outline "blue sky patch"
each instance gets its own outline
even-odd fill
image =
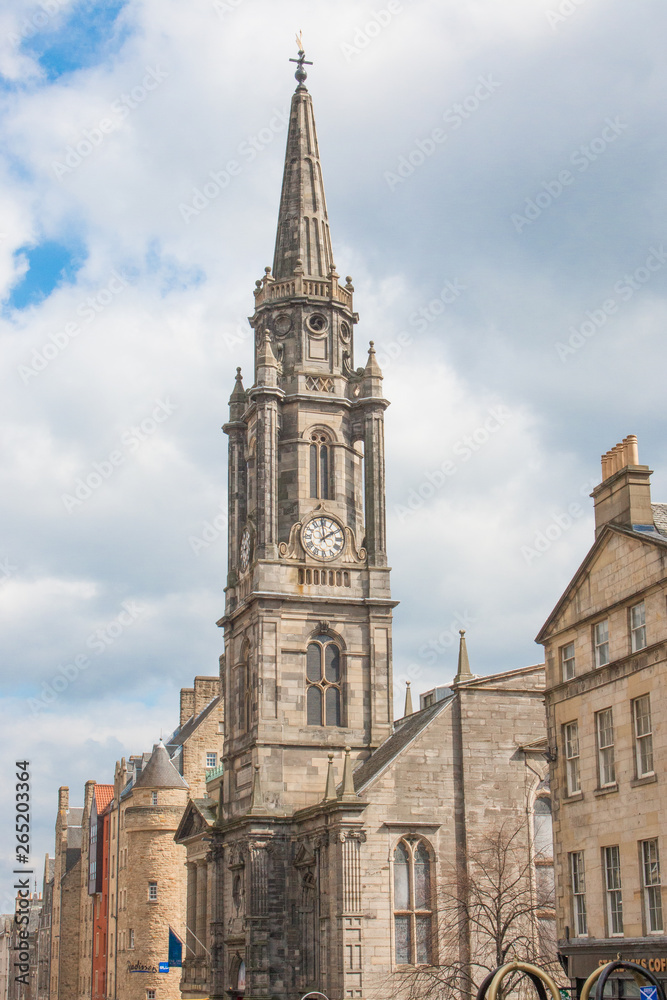
[[[77,272],[83,264],[87,256],[84,246],[79,243],[63,244],[56,241],[46,241],[34,247],[21,247],[15,253],[14,257],[25,256],[28,262],[28,269],[10,294],[8,305],[13,309],[22,309],[38,303],[49,296],[54,289],[63,284],[73,282]]]
[[[101,3],[97,0],[84,0],[72,6],[65,19],[55,18],[50,26],[35,30],[34,34],[25,38],[22,47],[24,52],[36,59],[44,71],[48,80],[53,81],[64,75],[99,64],[120,49],[131,32],[128,27],[117,23],[119,15],[127,4],[127,0],[111,0]]]

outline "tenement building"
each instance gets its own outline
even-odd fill
[[[667,808],[661,789],[667,763],[665,708],[667,701],[667,504],[651,504],[649,467],[639,464],[637,440],[631,435],[602,457],[602,481],[593,492],[596,538],[590,550],[538,636],[546,651],[546,696],[554,814],[558,947],[572,981],[579,986],[599,963],[619,956],[637,961],[667,983],[667,944],[662,884],[667,860]]]
[[[273,265],[256,284],[252,325],[255,335],[254,378],[246,389],[239,369],[224,430],[229,436],[229,538],[222,670],[225,722],[223,769],[189,803],[175,838],[188,849],[187,930],[182,986],[183,997],[297,997],[316,989],[333,998],[385,997],[409,982],[414,970],[456,965],[462,976],[485,957],[471,926],[458,920],[463,899],[448,911],[442,903],[473,884],[464,871],[467,860],[488,848],[488,837],[504,839],[506,857],[521,855],[521,891],[534,894],[516,934],[521,943],[547,941],[553,915],[548,890],[540,901],[536,888],[551,884],[550,811],[547,775],[542,667],[530,667],[482,679],[472,677],[463,642],[457,678],[445,696],[393,723],[392,601],[386,539],[383,377],[371,342],[365,363],[355,366],[353,285],[350,277],[340,284],[333,258],[312,101],[305,85],[304,55],[300,51],[292,103]]]

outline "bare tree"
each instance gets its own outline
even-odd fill
[[[402,984],[399,992],[408,1000],[425,1000],[436,997],[440,1000],[457,1000],[474,995],[487,974],[495,968],[515,959],[534,963],[556,976],[560,974],[555,944],[553,866],[551,858],[536,852],[531,842],[527,822],[516,826],[503,825],[496,831],[470,843],[464,863],[446,866],[435,888],[436,895],[438,954],[433,956],[434,964],[417,966],[401,974]],[[502,987],[505,996],[515,988],[513,981],[506,980]]]

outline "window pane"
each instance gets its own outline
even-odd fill
[[[430,916],[416,916],[416,948],[417,956],[416,960],[418,964],[428,964],[431,960],[431,920]]]
[[[395,925],[395,959],[398,964],[406,964],[411,962],[410,950],[409,918],[406,916],[396,916],[394,921]]]
[[[320,688],[316,686],[309,686],[307,692],[307,725],[322,725],[322,693]]]
[[[326,700],[326,725],[341,726],[340,713],[340,693],[338,689],[334,687],[327,688],[325,696]]]
[[[338,647],[333,643],[329,643],[325,648],[325,674],[326,680],[332,683],[338,683],[340,675],[340,656]]]
[[[574,641],[561,648],[562,679],[565,680],[571,679],[575,674],[575,650]]]
[[[398,910],[404,910],[409,908],[409,899],[408,866],[409,863],[407,850],[403,844],[399,843],[394,852],[394,908]]]
[[[318,495],[318,491],[317,487],[318,483],[318,462],[317,445],[311,443],[310,450],[310,496],[316,498]]]
[[[327,500],[329,497],[329,488],[328,490],[329,479],[328,446],[320,446],[320,497]]]
[[[308,680],[314,682],[319,682],[321,679],[321,648],[318,644],[310,643],[307,648],[306,675]]]
[[[417,847],[414,853],[414,881],[415,909],[430,909],[430,860],[428,852],[421,842]]]
[[[534,848],[536,856],[552,858],[553,853],[552,817],[550,802],[542,797],[536,800],[534,808]]]

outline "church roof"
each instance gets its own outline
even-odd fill
[[[158,788],[189,788],[188,784],[180,775],[172,763],[164,744],[161,742],[156,745],[148,762],[134,782],[134,787],[141,787],[153,789]]]
[[[353,773],[355,789],[358,793],[384,770],[396,757],[408,747],[453,698],[450,696],[405,718],[393,734],[372,753]]]
[[[272,276],[276,279],[292,277],[298,260],[302,262],[304,274],[311,277],[327,277],[333,265],[333,261],[327,211],[312,100],[303,82],[306,74],[302,67],[297,72],[299,84],[292,98]]]

